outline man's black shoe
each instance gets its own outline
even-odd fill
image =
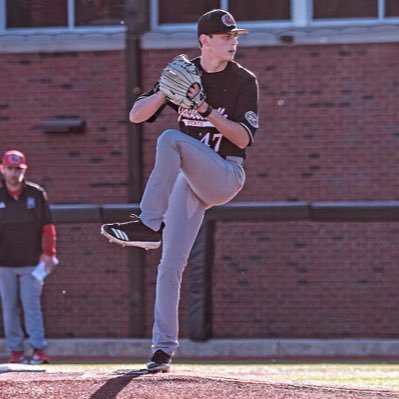
[[[101,233],[112,242],[125,246],[133,246],[148,249],[155,249],[160,248],[164,223],[159,231],[155,231],[142,223],[139,217],[135,215],[130,215],[133,219],[132,221],[121,223],[105,224],[101,226]]]
[[[154,372],[152,373],[159,372],[169,372],[170,370],[172,357],[170,355],[159,349],[155,351],[150,360],[147,364],[147,368],[149,372]]]

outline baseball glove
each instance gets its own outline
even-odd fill
[[[195,109],[202,104],[206,97],[201,80],[200,73],[198,69],[193,63],[189,61],[186,55],[182,54],[175,57],[162,71],[159,82],[159,88],[164,94],[169,101],[183,108]],[[191,96],[189,92],[190,88],[194,88],[196,92],[194,96]]]

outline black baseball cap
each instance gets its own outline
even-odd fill
[[[221,9],[214,9],[201,16],[198,22],[197,31],[199,37],[202,34],[208,35],[220,33],[231,32],[236,32],[239,34],[247,34],[251,32],[246,29],[237,28],[236,22],[233,16],[228,12]]]

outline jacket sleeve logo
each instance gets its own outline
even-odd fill
[[[252,111],[249,111],[245,113],[245,118],[247,121],[252,127],[257,128],[259,127],[259,123],[257,114],[256,113]]]

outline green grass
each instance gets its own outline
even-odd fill
[[[172,369],[177,372],[185,372],[211,375],[212,377],[250,379],[256,379],[257,381],[311,385],[341,386],[361,388],[375,388],[391,390],[399,390],[399,364],[382,362],[368,363],[355,362],[351,363],[344,362],[340,363],[321,363],[311,362],[307,363],[287,362],[279,363],[218,362],[186,362],[177,360]],[[143,363],[99,363],[91,362],[82,364],[72,363],[46,365],[47,372],[112,372],[119,369],[143,368]]]

